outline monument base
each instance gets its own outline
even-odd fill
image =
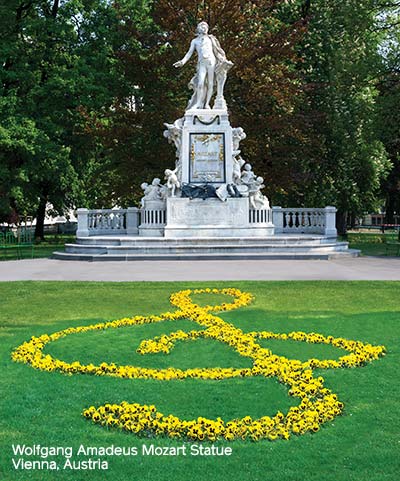
[[[202,199],[174,198],[167,198],[167,221],[164,230],[164,237],[169,238],[177,238],[234,237],[238,238],[270,236],[274,234],[274,226],[269,220],[267,211],[262,223],[259,218],[257,224],[252,225],[248,198],[229,198],[224,202],[215,198]]]

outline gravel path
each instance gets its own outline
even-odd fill
[[[172,261],[90,262],[80,261],[64,261],[49,259],[32,259],[0,262],[0,281],[35,280],[69,280],[92,281],[190,281],[245,280],[400,280],[400,257],[395,258],[387,257],[361,257],[330,260],[278,260]]]

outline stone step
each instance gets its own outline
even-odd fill
[[[361,253],[357,250],[348,249],[344,251],[321,253],[310,252],[308,253],[284,252],[254,253],[249,252],[233,253],[198,253],[176,254],[128,254],[124,255],[120,254],[97,254],[79,253],[53,252],[53,258],[61,260],[98,261],[149,261],[172,260],[188,260],[192,261],[199,260],[290,260],[328,260],[337,258],[356,257]]]
[[[171,238],[149,237],[139,237],[96,236],[77,239],[76,244],[88,246],[88,245],[107,246],[159,246],[163,247],[171,245],[190,245],[195,246],[215,244],[222,245],[226,244],[229,245],[235,244],[236,245],[247,246],[255,244],[259,245],[264,243],[278,245],[287,245],[291,244],[295,245],[307,243],[315,245],[336,243],[336,237],[328,237],[312,235],[306,235],[302,236],[294,235],[287,235],[285,236],[280,236],[240,238],[205,237],[196,239],[192,238]]]
[[[287,245],[281,244],[261,243],[248,245],[228,244],[220,244],[217,239],[212,243],[198,245],[181,243],[169,245],[122,245],[118,246],[110,245],[94,245],[72,244],[65,244],[66,253],[86,254],[113,255],[146,254],[195,254],[208,253],[212,254],[247,253],[288,252],[305,253],[311,252],[320,253],[343,251],[348,250],[348,243],[344,242],[319,244],[315,245],[304,242],[301,244],[291,244]]]

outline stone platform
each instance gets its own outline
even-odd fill
[[[75,244],[65,244],[65,252],[54,252],[53,257],[57,259],[72,260],[103,261],[132,260],[185,260],[250,259],[316,259],[327,260],[339,257],[357,257],[360,252],[355,250],[349,250],[347,242],[338,242],[336,238],[322,235],[292,234],[277,235],[260,237],[232,237],[172,238],[128,236],[114,236],[110,235],[102,236],[78,237]]]

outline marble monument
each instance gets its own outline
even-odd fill
[[[142,184],[144,195],[141,202],[143,210],[165,209],[166,213],[166,225],[161,229],[151,230],[151,235],[158,235],[168,237],[242,237],[265,236],[274,234],[274,227],[271,220],[269,201],[261,192],[264,187],[263,178],[256,175],[249,164],[241,156],[240,143],[247,137],[242,127],[231,128],[224,91],[228,72],[234,64],[228,60],[218,40],[208,33],[209,27],[205,21],[198,23],[196,37],[192,40],[185,56],[173,65],[178,68],[183,67],[196,53],[197,57],[196,71],[189,84],[193,93],[188,103],[183,117],[165,125],[164,137],[176,148],[176,159],[174,168],[165,170],[165,186],[158,177],[149,184]],[[150,233],[147,225],[139,226],[139,234],[147,237]],[[261,212],[257,217],[258,221],[251,223],[251,210]],[[211,103],[215,94],[212,109]]]

